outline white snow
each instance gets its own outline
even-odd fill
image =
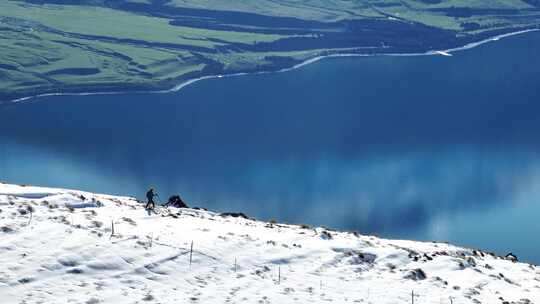
[[[512,262],[483,252],[442,243],[427,243],[399,240],[391,240],[323,229],[262,222],[242,218],[224,217],[212,212],[189,209],[160,209],[158,214],[148,214],[141,203],[132,198],[93,194],[79,191],[0,184],[0,303],[231,303],[411,303],[414,294],[414,303],[540,303],[540,267]],[[193,240],[192,262],[190,266],[190,247]]]

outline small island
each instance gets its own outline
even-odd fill
[[[207,76],[276,71],[293,67],[310,59],[341,54],[418,54],[448,50],[502,35],[540,28],[540,0],[468,1],[465,7],[462,0],[369,0],[363,1],[317,0],[302,1],[270,0],[236,1],[230,0],[172,0],[168,1],[150,0],[11,0],[0,2],[0,103],[45,94],[101,92],[129,92],[169,90],[191,80]]]

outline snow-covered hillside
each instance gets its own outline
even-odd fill
[[[274,224],[191,209],[162,209],[159,214],[148,214],[136,199],[67,190],[0,184],[0,303],[261,303],[411,303],[414,293],[414,303],[540,303],[540,268],[528,264],[516,263],[479,251],[456,247],[448,244],[390,240],[305,226]]]

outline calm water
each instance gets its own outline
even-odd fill
[[[398,238],[444,240],[505,253],[512,251],[528,261],[540,262],[540,60],[540,33],[502,40],[454,56],[353,58],[328,59],[292,72],[201,81],[176,93],[160,94],[49,97],[34,102],[0,106],[0,181],[63,187],[142,197],[149,185],[155,186],[163,198],[178,192],[190,204],[223,211],[241,211],[258,218],[329,226]]]

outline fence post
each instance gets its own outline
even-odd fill
[[[193,240],[191,243],[190,254],[190,258],[189,263],[191,269],[192,262],[193,246]]]
[[[110,239],[112,238],[115,233],[114,226],[114,222],[115,221],[111,220],[111,232]]]
[[[29,226],[32,220],[33,216],[33,212],[31,210],[30,212],[30,216],[27,226]]]
[[[235,257],[234,266],[234,271],[236,274],[237,270],[237,260]]]
[[[414,290],[412,290],[411,293],[411,300],[412,302],[410,303],[414,304]]]
[[[280,284],[281,276],[281,270],[279,269],[281,269],[279,265],[278,267],[278,284]]]

